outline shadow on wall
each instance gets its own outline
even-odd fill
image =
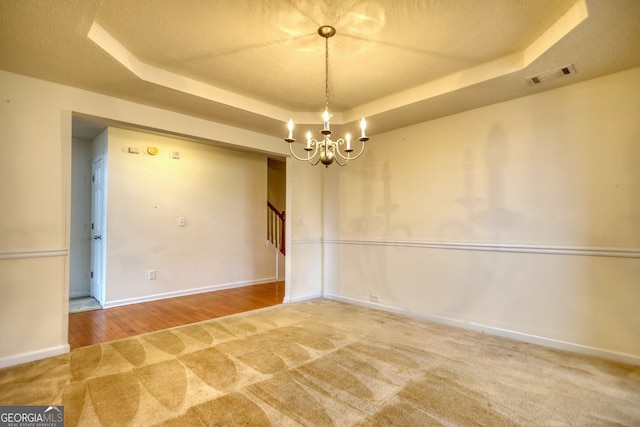
[[[489,132],[484,143],[484,167],[479,167],[473,141],[465,151],[461,161],[464,193],[455,200],[464,213],[461,217],[466,217],[466,221],[449,221],[441,226],[439,232],[439,239],[446,243],[500,243],[508,232],[525,224],[525,216],[508,208],[507,181],[506,171],[509,159],[509,143],[501,126],[495,123]],[[493,286],[504,286],[505,272],[509,271],[501,266],[507,261],[505,254],[498,252],[484,252],[466,251],[461,254],[459,259],[464,261],[456,267],[469,272],[468,277],[476,277],[476,282],[471,285],[464,285],[457,297],[453,287],[448,288],[452,295],[450,299],[452,305],[445,308],[455,313],[467,313],[479,310],[485,313],[485,309],[476,306],[486,299],[486,295],[494,293]],[[478,191],[479,183],[485,183],[486,187]],[[448,286],[451,284],[438,284]]]
[[[508,144],[504,132],[499,124],[495,124],[489,133],[485,145],[485,168],[481,169],[477,167],[476,155],[473,148],[467,148],[462,161],[462,173],[464,177],[464,194],[455,200],[466,212],[467,221],[450,221],[440,226],[439,237],[445,241],[451,240],[456,241],[474,242],[478,234],[486,237],[488,231],[489,243],[497,243],[501,241],[504,233],[508,231],[524,225],[526,220],[523,214],[507,208],[506,184],[507,178],[505,172],[509,156]],[[486,181],[486,188],[478,194],[476,185],[478,181]],[[481,233],[475,231],[486,231]]]
[[[375,152],[371,150],[367,153],[368,157],[362,164],[360,176],[361,188],[359,192],[361,201],[360,216],[352,220],[350,227],[355,233],[355,235],[367,238],[371,236],[380,227],[379,218],[372,217],[372,212],[374,212],[374,202],[375,184],[377,176],[377,162],[375,158]],[[348,218],[349,212],[343,210],[342,215]],[[343,209],[345,209],[347,204],[343,203]]]
[[[369,151],[370,156],[365,165],[362,182],[362,205],[360,211],[362,215],[354,220],[354,229],[359,240],[372,242],[379,241],[385,242],[397,240],[404,241],[410,240],[411,234],[409,228],[394,220],[394,216],[400,211],[400,205],[394,202],[393,193],[393,176],[390,162],[386,160],[382,165],[373,158],[375,152]],[[379,245],[363,245],[358,252],[358,259],[354,262],[357,267],[359,275],[368,286],[376,293],[383,289],[387,289],[390,281],[387,264],[392,257],[387,257],[387,252],[397,249],[386,245],[383,250]]]
[[[508,144],[502,128],[497,124],[492,128],[486,143],[487,199],[479,212],[471,213],[471,219],[474,224],[492,230],[492,242],[500,242],[500,233],[523,225],[525,221],[523,215],[506,207],[505,186],[506,181],[505,170],[509,156]]]
[[[382,168],[381,177],[383,184],[383,204],[377,208],[377,212],[381,213],[385,218],[385,237],[388,238],[392,236],[391,227],[391,214],[398,209],[399,205],[394,203],[393,204],[391,193],[391,184],[392,178],[390,164],[386,160]]]

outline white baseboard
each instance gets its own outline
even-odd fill
[[[322,294],[320,293],[312,293],[314,294],[309,294],[298,297],[292,298],[288,298],[286,296],[282,303],[295,303],[318,298],[322,298]]]
[[[640,356],[564,341],[511,330],[503,329],[441,316],[417,313],[394,307],[362,300],[325,293],[322,298],[334,300],[365,307],[382,310],[420,319],[480,332],[556,349],[584,355],[592,356],[614,361],[635,365],[640,365]]]
[[[0,358],[0,368],[4,368],[34,361],[50,357],[66,354],[70,352],[70,348],[69,344],[65,344],[59,346],[31,352]]]
[[[105,302],[103,308],[108,308],[158,300],[178,297],[183,296],[192,295],[219,290],[229,289],[248,286],[258,285],[275,282],[275,277],[251,281],[237,282],[233,283],[196,288],[189,289],[158,294],[147,295],[139,297],[110,301]]]

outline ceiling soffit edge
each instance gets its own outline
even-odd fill
[[[370,117],[430,99],[525,69],[573,30],[589,16],[585,0],[578,0],[571,8],[527,47],[523,50],[496,60],[481,64],[404,91],[373,101],[343,112],[334,112],[332,120],[336,125],[354,122],[365,116]],[[144,81],[269,118],[283,122],[292,117],[298,124],[317,123],[317,112],[292,112],[261,101],[219,88],[142,62],[94,20],[87,34],[88,38],[133,74]]]
[[[275,119],[285,121],[291,116],[290,111],[232,92],[171,72],[149,65],[141,61],[109,33],[96,22],[93,22],[87,36],[98,46],[141,80],[215,102],[222,103],[243,110]]]
[[[363,116],[370,117],[433,98],[525,69],[580,25],[589,16],[585,0],[579,0],[561,17],[528,47],[521,51],[441,78],[363,105],[343,113],[344,122],[352,122]]]

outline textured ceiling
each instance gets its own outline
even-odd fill
[[[322,2],[315,0],[189,0],[1,0],[0,7],[0,69],[102,93],[272,135],[284,136],[286,120],[291,116],[299,123],[317,123],[324,104],[324,39],[315,32],[321,24],[334,25],[338,34],[329,40],[330,70],[330,107],[336,124],[352,125],[362,116],[367,116],[372,134],[618,71],[640,65],[640,0],[334,0]],[[528,86],[527,77],[573,63],[578,73],[535,86]]]

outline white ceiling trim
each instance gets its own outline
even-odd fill
[[[580,0],[574,4],[571,8],[550,27],[537,39],[523,51],[523,68],[528,66],[550,49],[557,43],[578,27],[583,21],[587,19],[589,15],[587,6],[585,0]]]
[[[93,42],[141,80],[202,98],[234,107],[242,110],[279,120],[286,121],[293,115],[290,111],[247,97],[174,73],[149,65],[141,61],[94,20],[87,35]]]
[[[332,112],[332,122],[338,125],[354,122],[363,117],[369,117],[456,91],[524,69],[550,49],[588,17],[588,12],[585,0],[579,0],[561,17],[530,45],[522,51],[453,74],[363,105],[344,112]],[[318,112],[293,112],[171,72],[147,64],[140,60],[94,20],[87,35],[94,43],[139,78],[145,81],[205,99],[284,122],[291,118],[298,124],[310,124],[318,121]]]
[[[344,122],[351,122],[357,120],[361,117],[369,117],[412,104],[418,103],[444,94],[453,92],[490,80],[523,70],[548,51],[557,43],[578,27],[589,16],[585,0],[580,0],[575,4],[559,19],[529,46],[523,50],[515,53],[441,78],[363,105],[343,113]]]
[[[285,122],[292,118],[298,124],[307,124],[316,123],[321,119],[320,112],[293,112],[207,84],[146,64],[134,55],[98,23],[94,21],[87,34],[88,38],[132,73],[142,80],[215,102],[217,102],[260,115]],[[332,122],[337,125],[343,124],[343,115],[339,112],[332,112]]]
[[[330,42],[336,61],[331,71],[332,125],[357,126],[358,119],[366,117],[373,135],[491,104],[549,90],[640,66],[640,0],[489,0],[477,1],[411,0],[405,1],[383,0],[360,1],[346,0],[277,0],[246,2],[209,0],[185,9],[181,2],[111,0],[47,1],[0,0],[0,69],[143,104],[279,138],[284,135],[289,117],[300,127],[321,123],[323,101],[321,44],[313,28],[329,22],[339,27],[338,38]],[[578,72],[570,76],[533,86],[526,79],[573,65]],[[372,21],[360,21],[360,14]]]

